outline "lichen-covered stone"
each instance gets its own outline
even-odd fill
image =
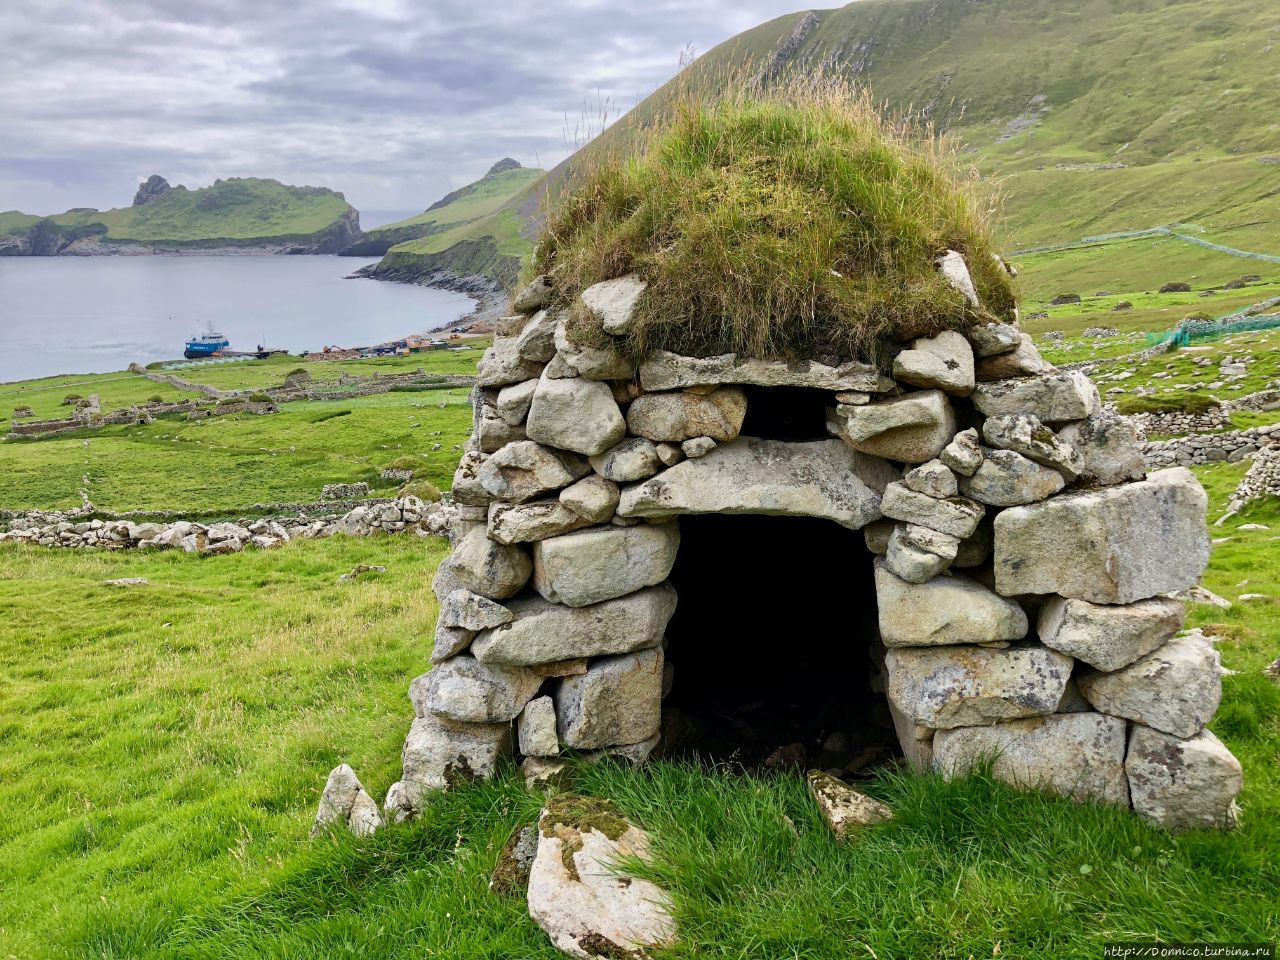
[[[1205,828],[1231,828],[1237,824],[1239,811],[1234,801],[1242,786],[1242,769],[1239,762],[1212,732],[1205,730],[1192,737],[1183,739],[1134,723],[1125,762],[1133,808],[1139,815],[1166,829]]]
[[[618,443],[626,433],[626,422],[608,384],[580,378],[568,379],[553,379],[545,376],[540,381],[533,396],[525,427],[529,438],[545,445],[590,456],[601,453]]]
[[[1026,635],[1029,626],[1026,614],[1016,603],[995,594],[975,581],[959,575],[939,576],[925,583],[910,583],[891,572],[887,565],[877,562],[875,574],[879,623],[882,642],[888,647],[925,646],[990,643],[1018,640]]]
[[[1123,605],[1101,605],[1082,600],[1052,597],[1041,607],[1038,620],[1038,634],[1041,642],[1102,671],[1119,670],[1160,647],[1182,627],[1185,617],[1185,605],[1177,599],[1158,597]]]
[[[1129,800],[1128,780],[1125,772],[1126,728],[1125,721],[1095,713],[1069,713],[1007,721],[986,726],[976,726],[939,730],[933,741],[935,762],[946,777],[961,776],[990,761],[993,776],[1019,788],[1048,788],[1078,800],[1091,799],[1127,807]]]
[[[642,386],[649,391],[671,390],[704,385],[733,384],[767,387],[801,387],[834,391],[885,392],[893,388],[893,382],[872,365],[853,362],[832,366],[813,360],[784,361],[743,358],[730,354],[706,358],[694,358],[663,351],[655,351],[640,365],[639,374]]]
[[[739,387],[723,387],[706,394],[685,391],[668,393],[649,393],[636,399],[627,410],[626,425],[632,434],[654,441],[681,442],[698,437],[709,437],[719,442],[731,441],[737,437],[741,429],[747,406],[745,394]]]
[[[620,492],[617,484],[598,475],[592,474],[559,491],[559,500],[563,505],[584,519],[592,523],[605,523],[613,516],[619,502]]]
[[[676,592],[667,583],[621,597],[584,607],[573,608],[534,597],[513,600],[507,605],[516,617],[511,623],[480,633],[473,642],[472,651],[481,662],[526,665],[551,663],[579,658],[615,654],[658,646],[676,605]]]
[[[653,517],[712,513],[823,517],[855,530],[880,516],[880,493],[898,471],[882,461],[860,455],[837,440],[798,443],[742,437],[731,443],[719,445],[702,457],[685,461],[636,486],[623,490],[618,512],[622,517]]]
[[[940,389],[953,395],[964,396],[971,392],[975,384],[973,352],[968,340],[958,332],[944,330],[932,337],[916,338],[908,349],[899,353],[893,363],[893,376],[897,381],[928,389]]]
[[[559,500],[543,500],[516,504],[495,502],[489,505],[487,535],[494,541],[504,544],[529,543],[565,534],[590,525],[589,521],[562,504]]]
[[[452,721],[486,724],[512,721],[541,687],[542,677],[527,668],[483,663],[468,655],[459,655],[414,679],[410,686],[410,699],[417,716],[431,715]]]
[[[663,465],[656,445],[647,439],[630,436],[605,451],[590,458],[590,463],[596,472],[609,480],[619,483],[634,482],[653,476]]]
[[[987,382],[1034,376],[1051,373],[1056,368],[1041,357],[1030,336],[1020,333],[1012,351],[1006,350],[979,360],[974,368],[977,382]]]
[[[1190,737],[1198,733],[1213,716],[1220,702],[1222,669],[1218,652],[1201,636],[1194,634],[1172,640],[1127,666],[1111,673],[1089,672],[1076,678],[1080,691],[1097,710],[1130,719],[1178,737]]]
[[[455,546],[451,559],[452,574],[462,586],[472,592],[493,600],[501,600],[514,596],[527,582],[532,571],[532,562],[527,552],[521,547],[501,544],[489,539],[484,526],[477,526],[463,536]]]
[[[533,548],[533,587],[544,599],[574,607],[580,607],[622,596],[665,581],[674,563],[680,539],[678,523],[665,523],[624,528],[610,527],[579,532],[536,542]]]
[[[946,570],[955,558],[961,540],[914,524],[898,524],[890,538],[885,554],[884,567],[903,580],[915,584],[924,583]]]
[[[485,460],[476,471],[479,484],[489,496],[484,502],[494,499],[523,502],[565,487],[589,473],[590,467],[586,459],[578,454],[544,446],[532,440],[525,440],[509,444]]]
[[[838,839],[845,839],[861,829],[893,819],[892,809],[882,802],[821,771],[811,770],[806,773],[806,783],[823,819]]]
[[[983,437],[990,446],[1018,453],[1044,466],[1055,469],[1069,481],[1073,481],[1084,471],[1083,457],[1076,449],[1031,415],[1002,415],[988,418],[982,425]]]
[[[1054,712],[1061,698],[1072,669],[1072,658],[1046,648],[1031,646],[996,649],[968,646],[948,647],[900,647],[888,649],[885,662],[888,679],[888,696],[909,721],[935,729],[986,725],[994,722]]]
[[[1046,502],[1004,510],[995,519],[994,567],[996,591],[1007,596],[1051,593],[1098,603],[1124,604],[1192,586],[1209,562],[1209,538],[1205,522],[1207,496],[1193,475],[1182,467],[1153,473],[1144,481],[1054,497]]]
[[[646,283],[633,274],[593,284],[581,293],[582,302],[601,324],[604,331],[616,335],[625,335],[631,330],[635,308],[646,287]]]
[[[559,754],[559,742],[557,733],[554,703],[550,696],[542,696],[529,701],[519,716],[517,725],[519,753],[527,757],[551,757]]]
[[[959,485],[960,490],[966,497],[991,506],[1005,507],[1030,504],[1045,500],[1063,489],[1066,481],[1059,471],[1041,465],[1015,451],[1002,449],[983,449],[983,462],[971,477],[961,477]]]
[[[985,514],[985,509],[981,504],[963,497],[939,499],[913,491],[900,481],[885,486],[880,506],[883,515],[897,520],[922,526],[959,538],[965,538],[972,535]]]
[[[955,413],[945,393],[939,390],[924,390],[859,406],[843,406],[828,413],[828,430],[860,452],[905,463],[920,464],[936,458],[956,434]]]
[[[455,590],[448,594],[441,606],[438,622],[446,626],[461,628],[474,631],[495,627],[511,621],[515,616],[505,607],[489,599],[466,590]]]
[[[594,660],[584,675],[565,678],[555,693],[557,725],[561,738],[567,745],[579,749],[594,749],[643,741],[658,733],[660,725],[661,690],[663,671],[663,653],[661,649],[651,649]]]

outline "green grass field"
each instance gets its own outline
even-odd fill
[[[535,817],[540,803],[510,772],[499,781],[442,795],[421,820],[360,841],[337,835],[310,842],[306,834],[327,770],[346,759],[379,799],[398,774],[400,744],[410,719],[406,682],[425,666],[435,609],[427,584],[447,546],[436,539],[339,537],[226,557],[57,551],[1,545],[0,724],[6,747],[0,758],[0,956],[28,958],[428,957],[549,958],[559,956],[527,917],[523,900],[489,894],[487,877],[511,828]],[[885,773],[866,786],[894,806],[898,819],[848,845],[832,840],[795,776],[753,778],[665,763],[636,772],[602,766],[579,771],[577,789],[609,796],[657,837],[656,877],[672,891],[683,939],[672,958],[1097,957],[1107,940],[1275,941],[1280,930],[1280,688],[1262,675],[1280,633],[1280,602],[1194,609],[1189,622],[1217,636],[1230,675],[1213,728],[1245,765],[1240,829],[1169,836],[1120,811],[1013,791],[980,778],[947,785],[932,777]],[[1239,529],[1252,521],[1280,531],[1280,504],[1254,506],[1221,528],[1205,586],[1232,599],[1247,591],[1280,598],[1280,556],[1269,532]],[[1217,514],[1245,468],[1236,463],[1201,470]],[[336,577],[360,562],[386,565],[386,572],[339,586]],[[146,576],[146,588],[107,588],[103,579]]]

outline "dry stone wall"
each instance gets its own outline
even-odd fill
[[[914,763],[954,775],[995,756],[995,774],[1012,783],[1122,805],[1165,827],[1233,825],[1241,767],[1205,727],[1218,704],[1221,671],[1217,653],[1201,635],[1180,636],[1183,606],[1165,594],[1195,585],[1207,562],[1206,495],[1183,467],[1148,474],[1134,427],[1108,411],[1084,373],[1053,369],[1014,326],[996,325],[914,341],[898,353],[890,376],[872,366],[657,354],[636,365],[610,346],[574,344],[542,278],[516,301],[529,314],[504,325],[520,333],[497,339],[479,367],[476,427],[455,477],[454,549],[432,585],[442,605],[429,671],[411,684],[414,719],[403,751],[403,775],[385,800],[392,819],[413,816],[434,790],[494,773],[503,758],[519,753],[530,776],[545,776],[563,752],[643,760],[659,747],[663,697],[680,679],[666,662],[664,632],[679,599],[668,580],[680,547],[680,516],[709,513],[817,517],[864,532],[875,562],[879,637],[868,637],[869,653],[883,661],[889,705],[905,752]],[[803,388],[825,392],[829,438],[800,442],[741,434],[753,396],[745,389]],[[643,284],[633,279],[582,295],[605,329],[623,335]]]
[[[1219,462],[1238,462],[1280,442],[1280,423],[1265,426],[1216,434],[1181,436],[1162,441],[1149,442],[1143,447],[1147,466],[1153,469],[1174,466],[1188,466]]]

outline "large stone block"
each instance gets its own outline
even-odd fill
[[[1030,415],[1003,415],[988,418],[983,424],[983,437],[990,446],[1001,449],[1014,451],[1044,466],[1053,468],[1071,482],[1083,472],[1084,462],[1081,453],[1040,422],[1038,418]]]
[[[581,293],[582,302],[601,324],[605,332],[616,335],[624,335],[631,330],[635,308],[647,285],[644,281],[633,274],[593,284]]]
[[[592,474],[559,491],[559,501],[570,510],[592,523],[602,523],[612,518],[619,502],[620,492],[617,484],[602,477]]]
[[[914,491],[901,482],[892,482],[884,488],[880,509],[886,517],[921,526],[962,539],[973,535],[985,513],[985,509],[981,504],[963,497],[939,499]]]
[[[1052,423],[1085,419],[1100,406],[1097,390],[1084,374],[1078,371],[1068,371],[978,384],[971,395],[971,400],[980,412],[989,417],[1005,415],[1027,414],[1035,416],[1045,423]]]
[[[832,366],[811,360],[792,361],[748,359],[729,354],[706,358],[694,358],[663,351],[655,351],[640,364],[639,375],[644,390],[658,391],[719,384],[734,384],[770,387],[801,387],[834,391],[888,392],[895,384],[874,366],[855,362]]]
[[[1063,475],[1056,470],[1039,464],[1017,452],[1003,449],[984,449],[982,462],[972,477],[960,477],[959,489],[965,496],[984,504],[1002,507],[1024,505],[1045,500],[1063,489],[1065,482]]]
[[[1082,600],[1051,597],[1041,608],[1038,621],[1038,634],[1041,642],[1102,671],[1119,670],[1160,647],[1181,628],[1185,618],[1185,606],[1181,601],[1169,598],[1153,598],[1126,605],[1101,605]]]
[[[674,563],[680,539],[678,522],[595,529],[539,541],[533,548],[533,587],[545,599],[572,607],[580,607],[619,597],[665,581]]]
[[[476,471],[479,484],[489,497],[516,502],[523,502],[569,485],[591,471],[587,460],[578,454],[547,447],[530,440],[510,443],[485,460]]]
[[[1143,479],[1147,476],[1145,461],[1135,428],[1128,418],[1100,410],[1084,420],[1065,425],[1058,434],[1061,440],[1072,445],[1082,456],[1080,477],[1090,484],[1109,485]]]
[[[1214,716],[1221,699],[1221,667],[1219,653],[1201,635],[1193,634],[1172,640],[1126,667],[1111,673],[1087,673],[1076,678],[1080,691],[1097,710],[1130,719],[1178,737],[1192,737]]]
[[[532,571],[532,560],[522,547],[501,544],[489,539],[484,526],[476,526],[464,535],[457,544],[451,557],[451,570],[458,583],[467,590],[493,600],[500,600],[514,596],[527,582]]]
[[[1242,786],[1242,769],[1240,763],[1211,731],[1205,730],[1191,738],[1181,739],[1135,723],[1132,729],[1125,765],[1129,780],[1133,809],[1141,816],[1165,828],[1230,828],[1236,825],[1238,814],[1235,799]]]
[[[526,668],[481,663],[471,656],[459,655],[413,680],[410,686],[410,699],[417,716],[432,715],[449,720],[473,723],[495,723],[512,721],[537,692],[544,679],[540,674]]]
[[[1125,721],[1095,713],[1071,713],[1015,720],[989,725],[940,730],[934,738],[934,758],[946,778],[965,774],[991,760],[993,776],[1018,788],[1045,788],[1079,799],[1087,798],[1124,806],[1129,804],[1129,787],[1125,771],[1126,729]]]
[[[1053,372],[1055,368],[1041,357],[1030,336],[1026,334],[1019,334],[1013,350],[989,356],[978,361],[975,368],[976,379],[980,382],[987,382],[1041,375]]]
[[[564,534],[590,525],[590,521],[580,516],[557,500],[529,501],[522,504],[494,503],[489,506],[487,531],[489,538],[503,544],[529,543]]]
[[[1052,593],[1099,603],[1122,604],[1193,586],[1207,566],[1210,540],[1205,523],[1207,497],[1194,476],[1182,467],[1154,473],[1144,481],[1058,497],[1038,504],[1010,508],[996,516],[994,558],[996,591],[1005,595]]]
[[[495,776],[499,759],[511,753],[512,731],[510,723],[488,724],[458,723],[427,715],[414,719],[403,749],[402,793],[406,796],[409,808],[420,809],[421,792],[442,789]]]
[[[1071,673],[1073,659],[1043,647],[1027,646],[1001,650],[964,646],[928,648],[890,648],[885,656],[889,698],[910,722],[936,729],[981,725],[1053,712],[1060,701]]]
[[[566,678],[555,693],[557,724],[562,739],[567,745],[579,749],[596,749],[610,746],[640,743],[659,732],[663,658],[661,648],[636,652],[603,658],[592,663],[585,674]]]
[[[641,484],[624,490],[617,512],[624,517],[657,517],[691,514],[718,513],[821,517],[855,530],[880,517],[880,493],[899,472],[886,462],[854,452],[838,440],[794,443],[745,437],[716,447],[703,456],[680,463]]]
[[[484,597],[459,588],[448,593],[441,605],[438,622],[446,626],[474,631],[495,627],[511,621],[515,617],[506,607]]]
[[[662,465],[657,446],[650,440],[637,437],[629,437],[621,441],[603,453],[591,457],[589,461],[598,474],[611,481],[622,483],[644,480],[658,472]]]
[[[918,338],[913,341],[910,348],[899,353],[893,362],[893,376],[897,381],[928,389],[940,389],[953,395],[967,396],[975,386],[973,351],[967,339],[960,333],[953,331],[943,331],[932,337]]]
[[[888,647],[913,647],[989,643],[1022,639],[1028,631],[1028,620],[1022,608],[1012,601],[996,595],[975,581],[959,575],[939,576],[925,583],[910,583],[893,574],[881,563],[877,561],[875,575],[880,632],[883,643]]]
[[[472,652],[481,662],[530,665],[621,653],[657,646],[676,607],[676,592],[667,583],[589,606],[575,608],[549,602],[539,597],[522,598],[506,604],[516,617],[512,622],[480,633],[472,643]]]
[[[884,568],[903,580],[913,584],[923,584],[945,571],[956,557],[960,542],[958,538],[912,524],[897,524],[886,548]]]
[[[562,316],[557,325],[555,336],[557,358],[575,374],[583,379],[595,381],[612,380],[630,380],[635,374],[635,364],[610,346],[583,346],[570,341]]]
[[[858,451],[875,456],[906,463],[919,464],[937,458],[956,434],[955,413],[945,393],[939,390],[925,390],[858,406],[846,405],[828,414],[828,429]]]
[[[544,377],[540,381],[533,396],[525,428],[530,439],[549,446],[590,456],[601,453],[619,442],[626,433],[626,423],[607,383],[579,378],[563,379]]]
[[[477,385],[483,388],[493,388],[505,386],[540,376],[543,365],[535,361],[528,360],[520,356],[517,341],[513,338],[497,338],[486,351],[477,365]]]
[[[626,425],[632,434],[654,441],[681,442],[698,437],[709,437],[719,442],[731,441],[739,435],[748,403],[743,392],[739,387],[722,387],[706,394],[690,392],[650,393],[637,398],[627,410]]]

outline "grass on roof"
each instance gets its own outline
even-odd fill
[[[649,285],[623,348],[636,356],[658,347],[698,356],[730,352],[757,357],[878,357],[889,342],[1008,317],[1015,301],[1010,279],[995,258],[989,223],[991,210],[980,198],[975,180],[961,172],[946,147],[917,125],[887,121],[865,93],[836,78],[796,78],[763,92],[743,82],[714,102],[691,96],[653,126],[630,156],[589,151],[589,169],[574,170],[573,185],[552,210],[528,272],[551,274],[559,307],[568,307],[593,283],[636,271]],[[959,251],[969,264],[983,308],[973,311],[937,272],[933,260],[949,248]],[[580,309],[569,327],[574,338],[585,342],[605,336]]]

